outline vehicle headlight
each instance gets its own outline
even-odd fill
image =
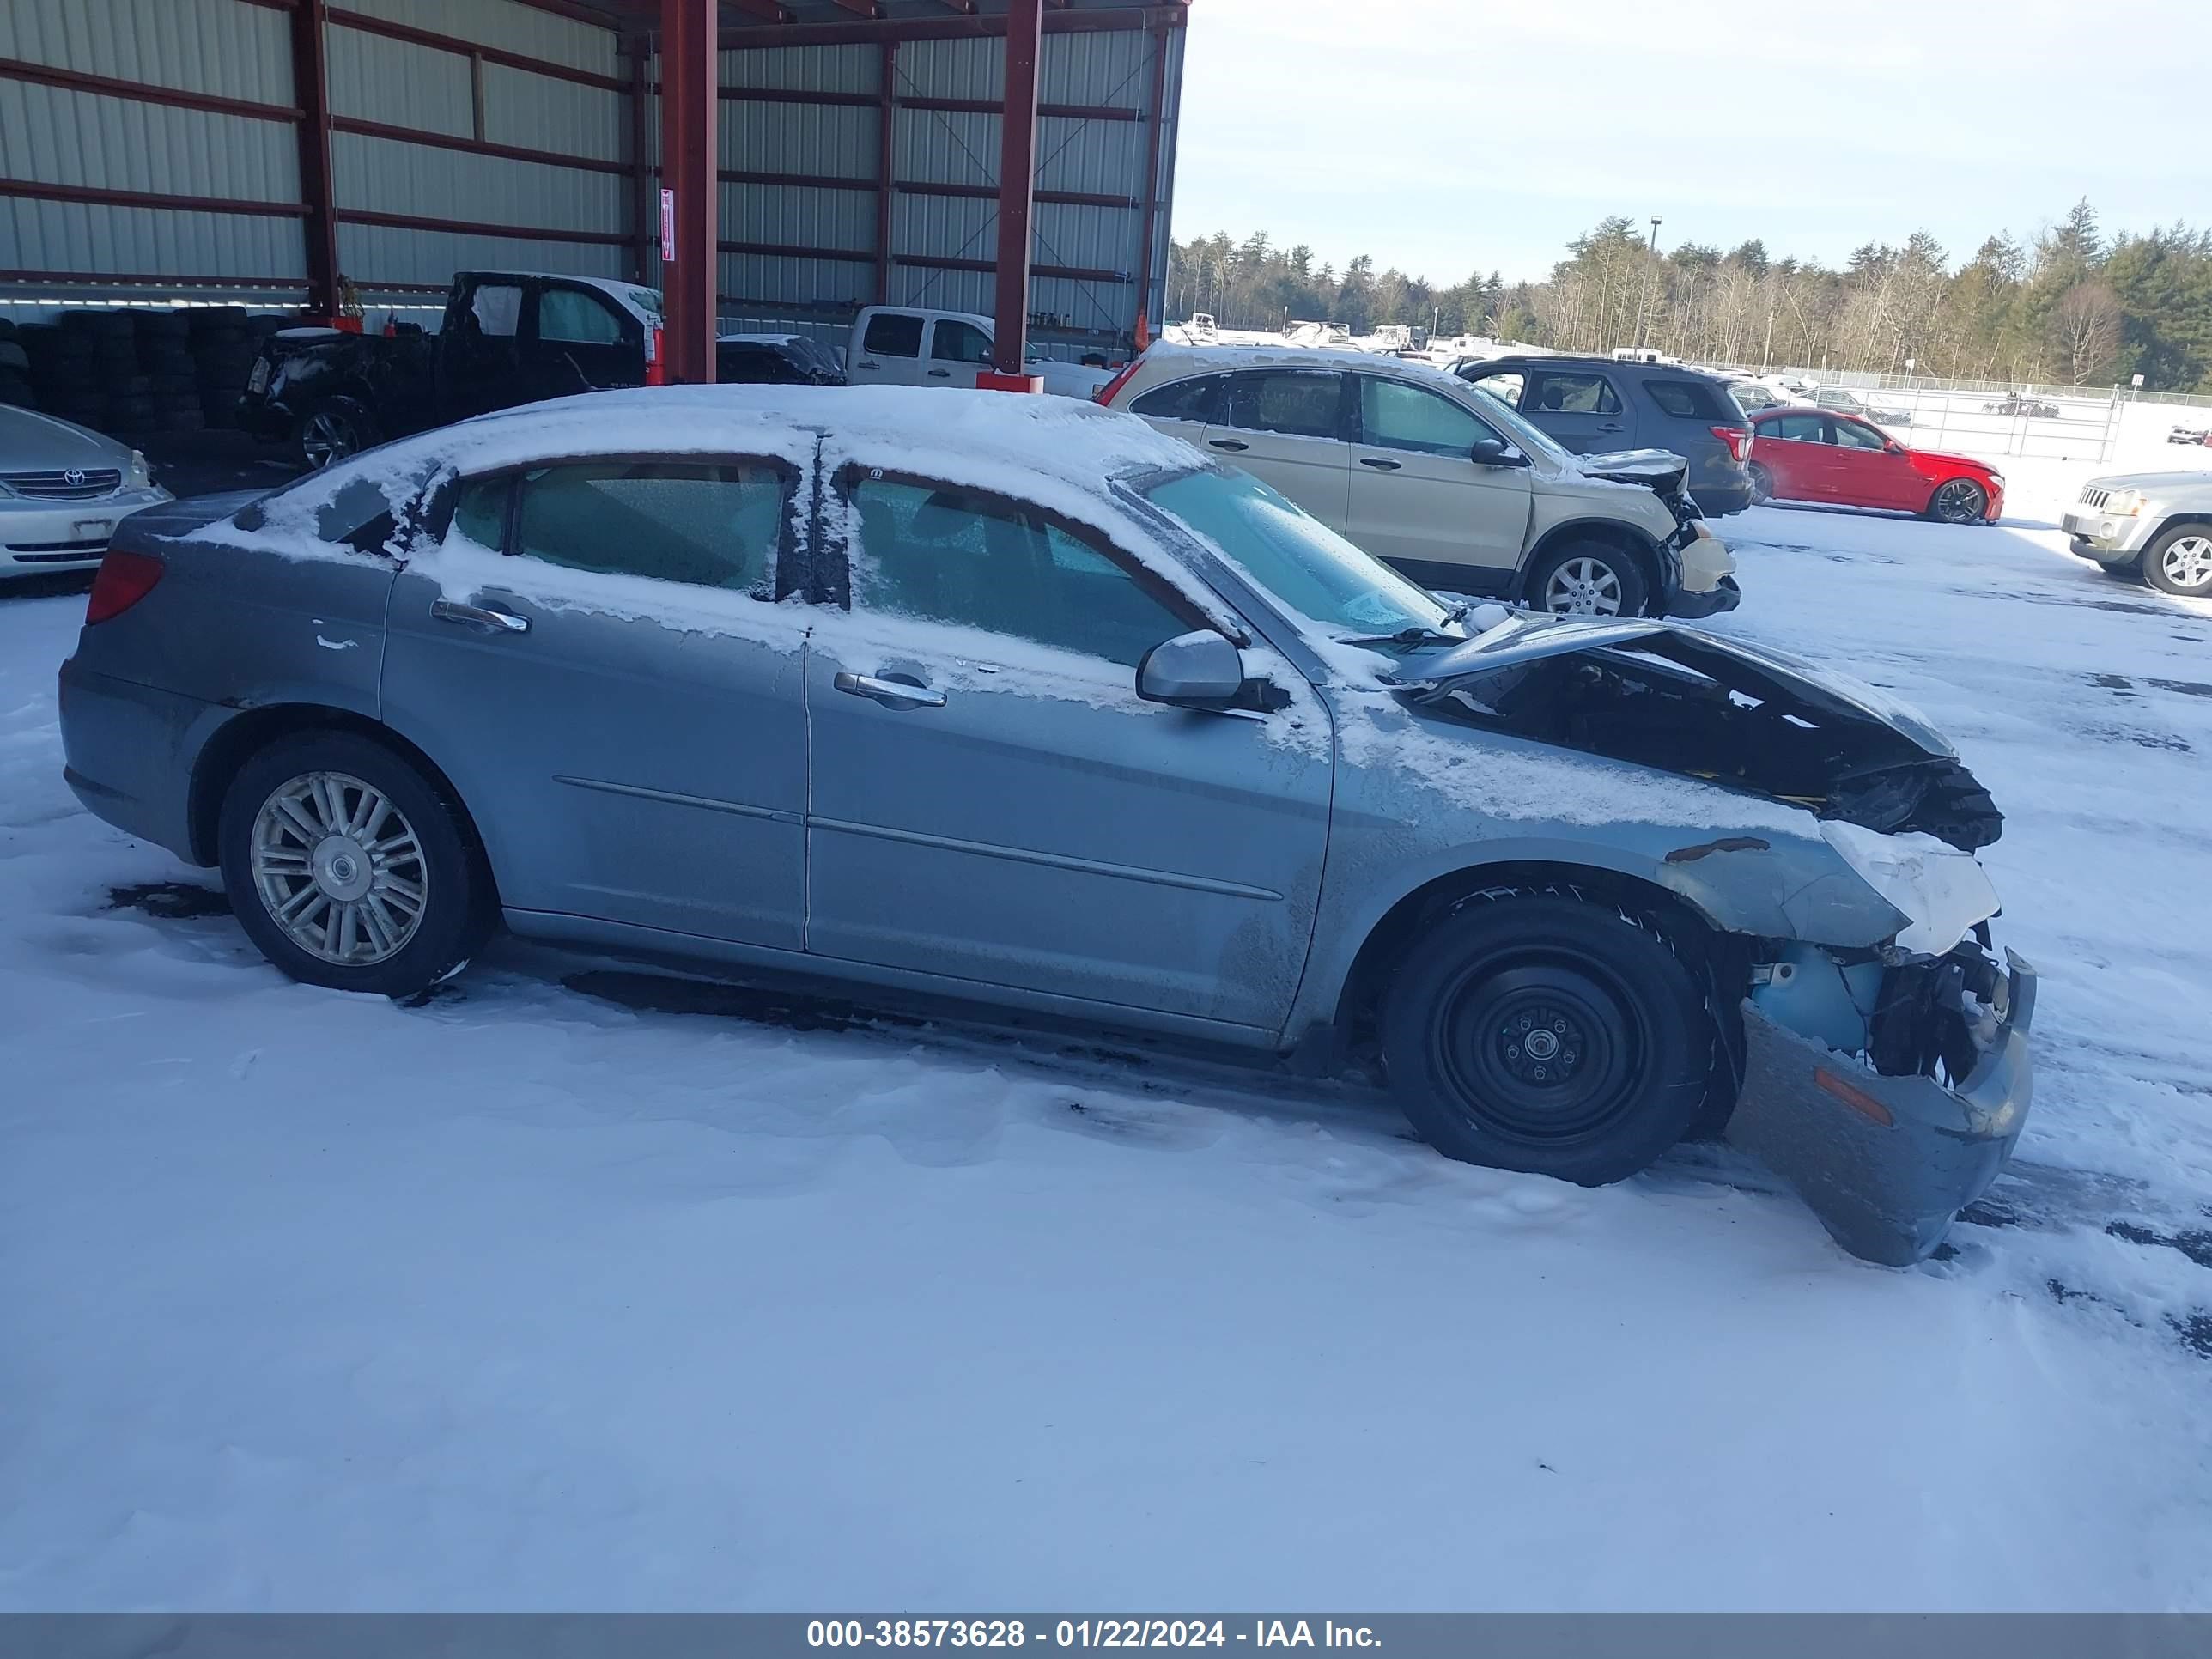
[[[1997,913],[1999,898],[1978,859],[1930,836],[1917,833],[1890,835],[1833,819],[1821,824],[1823,836],[1857,876],[1910,921],[1895,938],[1896,947],[1911,953],[1941,956],[1957,945],[1974,926]]]
[[[1990,476],[1990,481],[1995,486],[2001,489],[2006,486],[2006,480],[2002,474],[1992,472]]]
[[[2106,514],[2118,516],[2141,516],[2147,504],[2147,498],[2139,489],[2125,489],[2108,494],[2102,510]]]
[[[128,489],[143,490],[151,487],[152,482],[149,463],[142,452],[133,448],[131,452],[125,482]]]

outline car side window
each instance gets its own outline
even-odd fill
[[[518,475],[509,553],[557,567],[751,592],[763,599],[772,597],[776,556],[787,520],[791,480],[786,471],[766,463],[672,464],[658,461],[592,461],[530,469]]]
[[[1834,433],[1834,441],[1840,447],[1861,450],[1881,450],[1887,447],[1887,439],[1879,431],[1854,421],[1836,418],[1831,422]]]
[[[1824,417],[1817,414],[1807,413],[1780,416],[1759,427],[1756,434],[1760,441],[1775,440],[1815,443],[1826,442]]]
[[[913,358],[920,356],[925,319],[918,315],[884,312],[872,317],[863,339],[863,351],[868,355]]]
[[[1735,411],[1720,407],[1719,398],[1708,386],[1689,380],[1647,379],[1643,382],[1645,392],[1665,414],[1675,417],[1716,422],[1731,420]]]
[[[475,289],[471,300],[470,314],[477,332],[486,337],[511,337],[517,335],[523,292],[520,283],[479,283]]]
[[[1595,374],[1545,370],[1532,376],[1525,411],[1534,413],[1618,414],[1622,404],[1607,378]]]
[[[930,354],[932,360],[985,365],[992,361],[993,343],[990,337],[971,325],[957,319],[941,319],[934,324]]]
[[[1472,380],[1469,383],[1510,408],[1519,410],[1526,383],[1524,376],[1517,372],[1504,372]]]
[[[465,480],[460,486],[447,535],[458,532],[480,546],[496,551],[504,551],[513,480],[512,474]]]
[[[1285,369],[1249,371],[1230,375],[1225,424],[1237,428],[1322,438],[1341,437],[1344,374],[1335,370]]]
[[[1359,380],[1362,441],[1370,446],[1468,459],[1475,442],[1499,435],[1455,403],[1426,388],[1379,376],[1362,374]]]
[[[1217,420],[1226,376],[1211,374],[1153,387],[1133,401],[1128,409],[1136,415],[1205,424]]]
[[[1133,668],[1153,646],[1204,624],[1164,583],[1128,568],[1087,538],[1032,507],[949,486],[869,476],[853,483],[848,492],[854,534],[848,550],[854,610],[981,629]]]
[[[612,309],[597,295],[581,289],[548,287],[540,292],[538,305],[538,337],[541,341],[592,344],[619,344],[623,337],[622,323]]]

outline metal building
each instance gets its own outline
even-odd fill
[[[8,0],[0,9],[0,302],[2,316],[61,302],[221,298],[327,316],[356,294],[367,312],[431,306],[456,268],[535,269],[659,280],[662,46],[679,14],[716,31],[715,307],[724,325],[839,332],[857,306],[881,301],[994,311],[1010,9],[1044,5],[1036,80],[1029,313],[1035,345],[1054,354],[1130,345],[1140,316],[1159,328],[1186,9],[1176,0]]]

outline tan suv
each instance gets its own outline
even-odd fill
[[[1682,458],[1656,451],[1577,457],[1480,390],[1428,366],[1348,350],[1154,346],[1100,393],[1100,399],[1252,473],[1363,549],[1433,591],[1505,598],[1560,613],[1705,617],[1735,608],[1735,561],[1682,490]]]

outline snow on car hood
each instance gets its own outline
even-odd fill
[[[1575,468],[1586,476],[1617,482],[1656,485],[1686,472],[1687,465],[1685,457],[1654,447],[1576,456]]]

